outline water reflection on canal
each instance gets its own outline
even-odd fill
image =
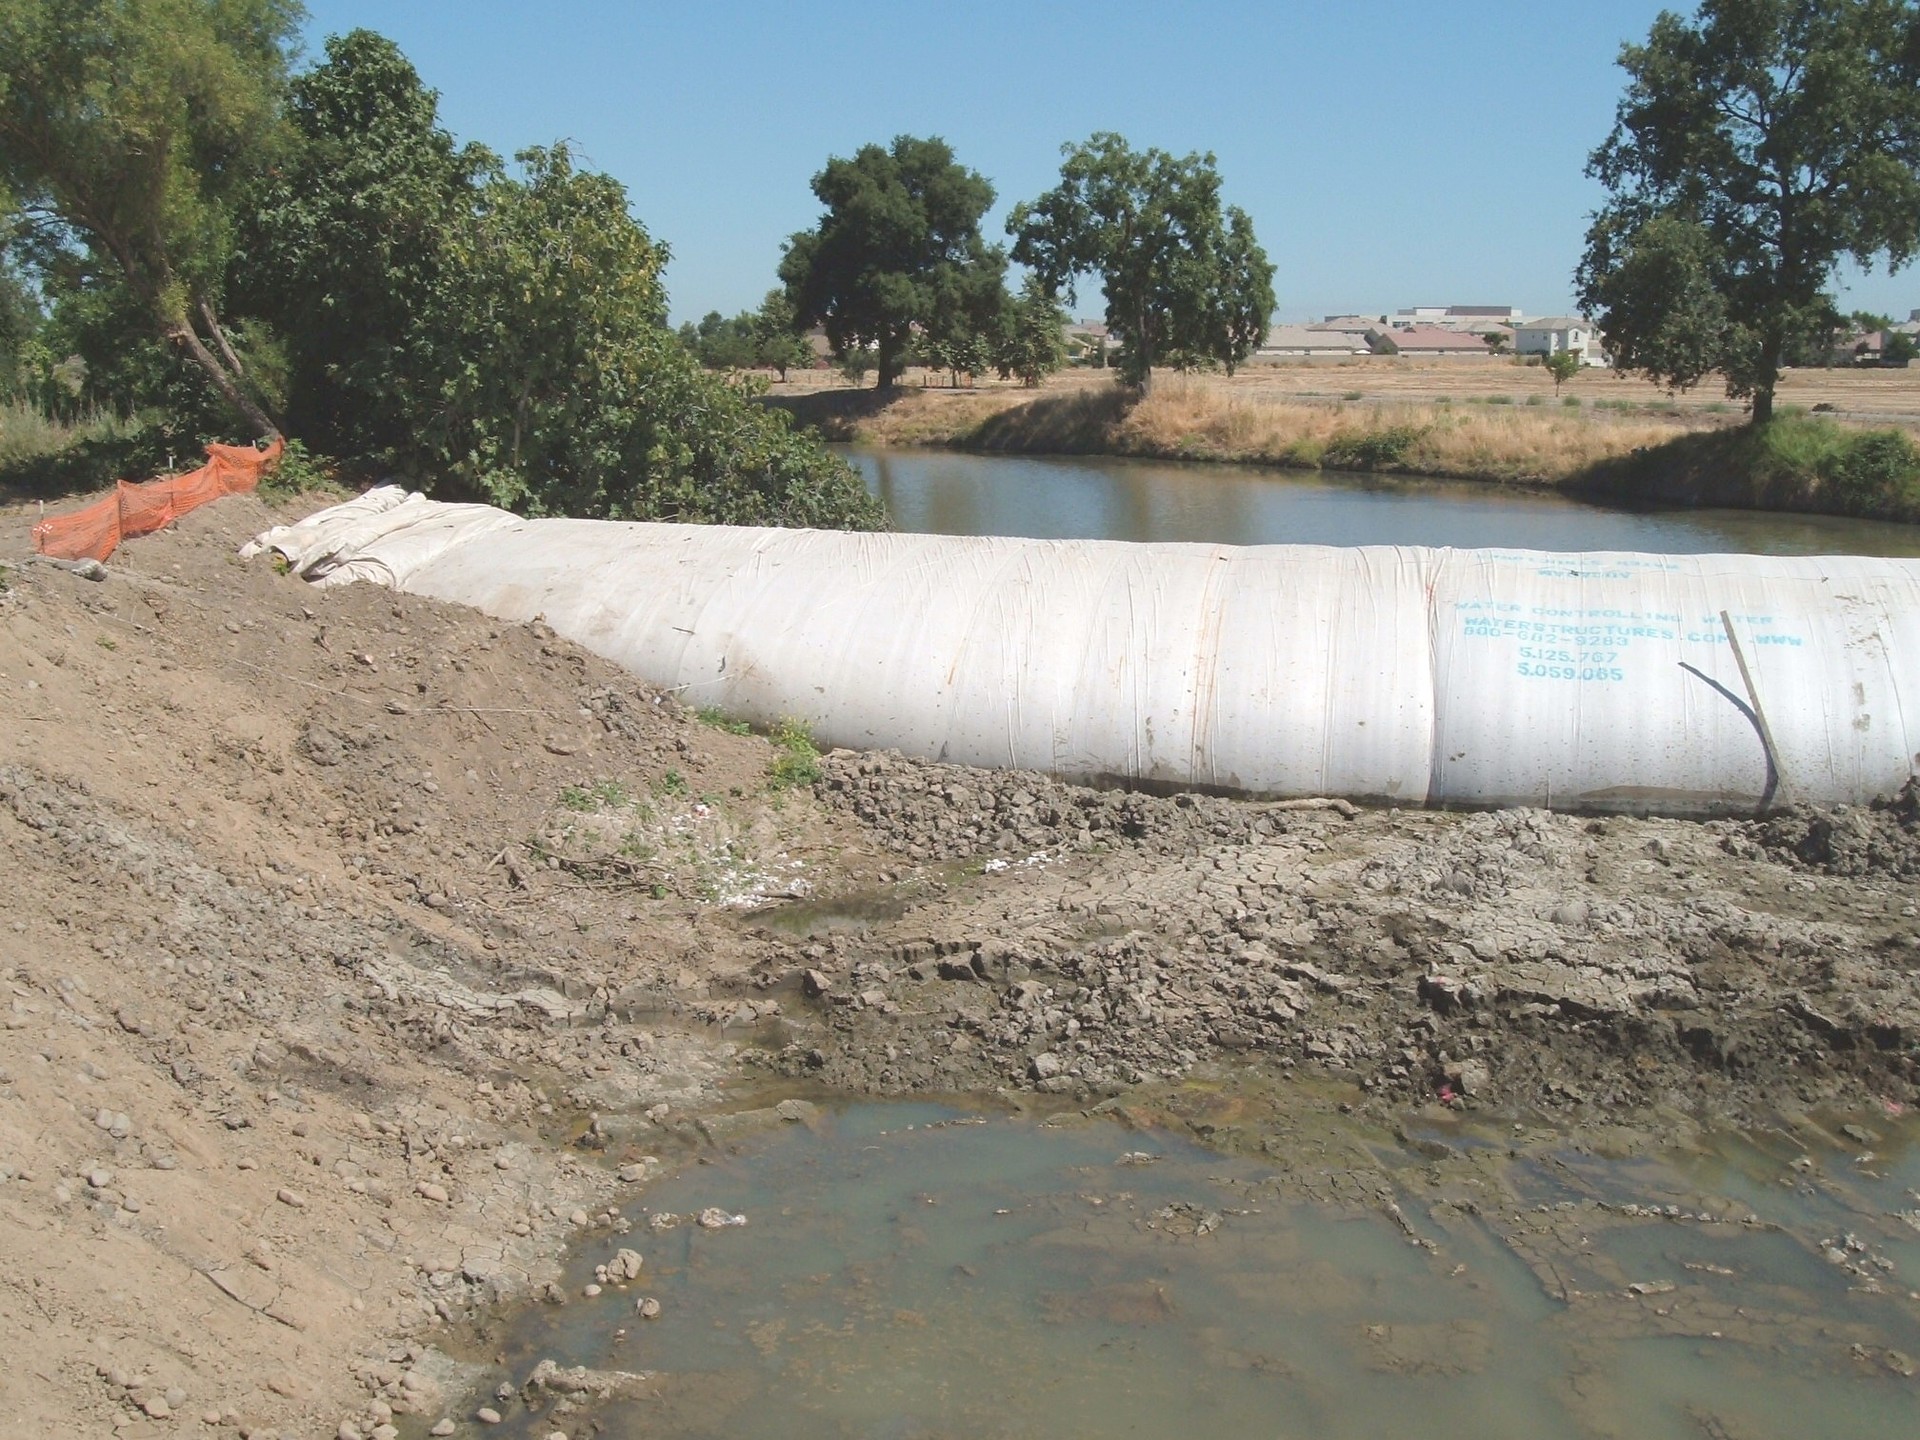
[[[843,452],[886,506],[896,528],[910,532],[1249,544],[1406,545],[1702,553],[1920,555],[1920,527],[1883,522],[1751,511],[1683,509],[1634,511],[1589,505],[1552,493],[1466,483],[1191,462],[1142,461],[1108,457],[1076,458],[986,456],[934,450],[886,450],[846,447]]]

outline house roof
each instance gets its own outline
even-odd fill
[[[1515,329],[1537,330],[1592,329],[1592,322],[1582,317],[1574,316],[1549,316],[1515,322]]]
[[[1352,333],[1302,325],[1279,325],[1270,328],[1262,344],[1263,349],[1311,349],[1359,353],[1366,349],[1363,340]]]
[[[1383,341],[1400,352],[1485,351],[1485,344],[1473,332],[1432,326],[1407,326],[1380,329],[1379,333]]]

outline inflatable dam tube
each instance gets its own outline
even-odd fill
[[[1752,812],[1792,801],[1860,803],[1897,790],[1920,766],[1920,562],[1884,559],[1059,541],[520,518],[488,506],[443,504],[387,486],[256,540],[320,585],[367,579],[522,622],[540,616],[558,632],[688,702],[765,725],[792,716],[825,744],[1074,778],[1274,797],[1332,796],[1408,805],[1521,806],[1684,815]]]

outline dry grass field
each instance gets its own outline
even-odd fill
[[[1613,411],[1622,407],[1708,424],[1737,420],[1741,405],[1727,400],[1719,383],[1711,380],[1691,391],[1672,396],[1651,382],[1595,368],[1581,372],[1557,396],[1546,370],[1505,359],[1410,360],[1387,357],[1358,357],[1340,360],[1290,360],[1252,363],[1236,374],[1178,377],[1163,371],[1156,383],[1178,383],[1247,400],[1361,403],[1507,403],[1519,407]],[[1781,408],[1830,406],[1839,418],[1920,427],[1920,365],[1903,370],[1796,369],[1784,378],[1777,394]],[[910,369],[903,388],[973,396],[1033,397],[1017,384],[987,378],[957,393],[946,388],[946,377]],[[853,388],[832,370],[794,371],[789,382],[774,387],[777,394]],[[1111,372],[1073,368],[1050,379],[1044,392],[1110,386]]]

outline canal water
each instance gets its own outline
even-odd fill
[[[844,446],[843,450],[901,530],[913,532],[1245,544],[1405,545],[1695,553],[1830,554],[1920,556],[1920,527],[1882,522],[1752,511],[1691,509],[1627,510],[1587,504],[1555,493],[1481,484],[1206,463],[1122,459],[988,456],[936,450],[885,450]]]
[[[621,1245],[644,1253],[640,1277],[591,1298],[529,1310],[495,1349],[507,1375],[526,1375],[540,1359],[651,1375],[646,1398],[615,1403],[592,1417],[610,1437],[879,1437],[907,1440],[1140,1436],[1218,1440],[1626,1440],[1763,1440],[1914,1435],[1920,1410],[1920,1307],[1910,1289],[1920,1271],[1920,1136],[1888,1137],[1885,1155],[1814,1153],[1726,1138],[1668,1158],[1607,1161],[1568,1149],[1507,1161],[1496,1138],[1452,1136],[1456,1156],[1482,1146],[1448,1182],[1478,1197],[1445,1199],[1394,1179],[1423,1163],[1411,1150],[1370,1158],[1355,1142],[1363,1177],[1344,1204],[1302,1197],[1299,1177],[1162,1132],[1077,1116],[1063,1124],[925,1103],[866,1103],[826,1109],[707,1154],[652,1186],[628,1212],[632,1233],[588,1242],[566,1277],[576,1297]],[[585,1416],[542,1402],[506,1417],[508,1436],[572,1435]],[[707,1209],[744,1222],[706,1229],[694,1218]]]

